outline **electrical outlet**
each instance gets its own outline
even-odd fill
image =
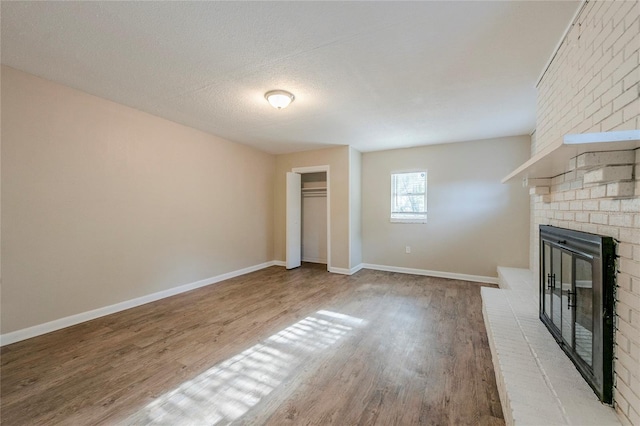
[[[410,246],[406,246],[405,249],[405,253],[409,254],[410,252],[411,254],[411,248]]]

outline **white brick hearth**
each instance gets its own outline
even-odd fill
[[[533,282],[533,275],[529,270],[499,267],[498,271],[501,289],[482,287],[483,313],[493,359],[497,383],[506,423],[512,425],[620,425],[613,408],[601,403],[575,367],[559,346],[538,317],[538,300],[537,287]]]

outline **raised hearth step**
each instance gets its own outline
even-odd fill
[[[483,314],[491,349],[496,378],[506,423],[512,425],[621,425],[611,407],[602,404],[538,318],[538,296],[531,272],[526,269],[502,268],[498,270],[501,289],[482,288]]]

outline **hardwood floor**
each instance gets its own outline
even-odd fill
[[[1,351],[1,422],[6,425],[183,424],[356,425],[467,424],[504,425],[481,309],[480,284],[459,281],[366,270],[349,277],[325,272],[324,266],[307,264],[294,271],[274,267],[4,347]]]

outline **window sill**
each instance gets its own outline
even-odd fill
[[[397,219],[391,218],[389,223],[398,223],[417,224],[425,224],[427,223],[427,219]]]

